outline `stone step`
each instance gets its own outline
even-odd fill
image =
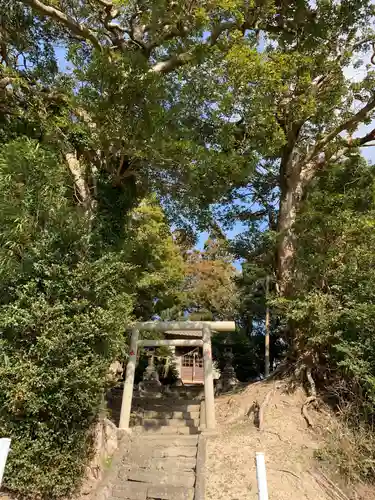
[[[132,468],[163,470],[186,470],[191,470],[195,469],[196,462],[197,448],[193,447],[186,447],[193,451],[181,450],[174,452],[180,456],[167,456],[173,453],[170,451],[168,446],[164,444],[159,445],[158,447],[149,447],[146,449],[137,448],[132,450],[127,461],[128,466],[123,467],[120,473],[123,479],[127,479],[126,472],[130,463]],[[187,455],[189,456],[181,456],[179,454]],[[173,447],[178,449],[180,447]]]
[[[199,419],[200,413],[200,411],[193,412],[175,411],[168,410],[168,411],[163,412],[148,410],[147,412],[147,410],[143,412],[143,417],[146,418],[162,418],[185,419]]]
[[[153,458],[159,458],[180,457],[191,457],[195,458],[197,453],[197,447],[189,446],[166,446],[160,447],[155,448],[152,454]]]
[[[200,401],[188,399],[185,400],[180,398],[168,398],[164,399],[156,398],[133,398],[132,403],[132,408],[140,408],[153,410],[154,409],[163,409],[166,411],[199,411],[200,407]]]
[[[148,488],[147,494],[149,499],[170,500],[193,500],[194,496],[194,488],[187,488],[176,486],[166,486],[152,486]]]
[[[135,469],[128,472],[127,476],[129,481],[133,481],[137,482],[146,483],[153,485],[181,486],[189,488],[193,487],[195,483],[195,473],[191,471],[192,472],[178,472],[178,475],[172,471],[171,472],[165,471],[152,471],[137,469]]]
[[[173,412],[192,413],[200,413],[200,406],[190,404],[185,406],[186,405],[178,405],[166,406],[150,405],[146,405],[142,407],[132,407],[132,413],[137,414],[144,413],[148,411],[156,412],[163,415],[169,413]]]
[[[138,407],[132,406],[132,411],[135,415],[143,413],[149,411],[156,412],[163,415],[169,413],[173,412],[192,413],[200,413],[200,405],[192,405],[194,404],[184,405],[179,404],[169,406],[161,405],[149,404],[151,405],[137,406]]]
[[[199,427],[199,419],[184,419],[162,418],[142,418],[142,424],[144,428],[153,427],[169,426],[180,427],[186,426],[191,427]]]
[[[150,469],[172,471],[191,471],[195,469],[196,465],[196,457],[178,457],[178,459],[175,457],[168,457],[164,458],[153,458],[147,462]]]
[[[198,427],[193,427],[184,425],[186,426],[177,427],[173,426],[151,427],[135,426],[131,428],[135,433],[140,434],[158,434],[166,435],[170,434],[185,435],[193,434],[191,435],[199,434],[199,430]]]
[[[176,386],[170,386],[174,389],[178,391],[182,391],[201,392],[203,389],[204,391],[204,384],[202,383],[200,384],[188,384]]]
[[[140,435],[136,437],[137,443],[140,446],[155,447],[166,446],[170,447],[171,446],[196,447],[198,442],[198,435],[178,435],[178,434],[162,436],[155,434],[148,433],[147,435]]]
[[[202,385],[198,387],[186,387],[188,386],[180,387],[173,387],[169,389],[170,392],[174,394],[182,396],[186,395],[191,398],[199,397],[200,396],[204,396],[204,386]],[[168,388],[167,391],[168,393]]]
[[[112,490],[112,495],[109,500],[125,499],[123,500],[146,500],[147,498],[149,485],[145,483],[140,483],[136,482],[126,481],[115,486]]]
[[[145,483],[128,481],[123,483],[117,487],[113,488],[112,495],[109,500],[144,500],[148,499],[171,500],[193,500],[194,496],[194,488],[188,488],[179,486],[157,485],[152,485]]]

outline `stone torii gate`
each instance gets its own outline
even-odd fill
[[[132,402],[135,370],[136,366],[137,350],[139,346],[155,347],[164,346],[182,346],[203,347],[204,379],[204,385],[206,425],[207,430],[213,430],[215,426],[214,392],[211,341],[211,332],[230,332],[235,331],[235,325],[234,321],[220,321],[212,322],[202,321],[196,322],[192,321],[174,322],[149,321],[149,322],[138,323],[133,327],[130,343],[129,356],[126,371],[122,400],[119,428],[122,430],[129,430],[129,426]],[[139,338],[142,331],[168,332],[177,330],[181,331],[202,330],[202,339],[184,339],[162,340],[143,340]]]

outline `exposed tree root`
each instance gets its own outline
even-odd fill
[[[310,396],[314,396],[316,398],[317,393],[316,392],[316,385],[311,373],[311,368],[306,368],[306,376],[310,386]]]
[[[319,469],[318,473],[314,472],[310,472],[310,473],[318,484],[326,491],[333,500],[350,500],[348,496],[332,481]]]
[[[289,375],[288,374],[288,364],[287,362],[283,362],[279,364],[279,365],[274,371],[269,374],[270,375],[263,380],[271,380],[278,377],[283,378],[283,376]]]
[[[271,391],[268,392],[265,397],[261,405],[259,405],[258,420],[258,427],[259,431],[262,431],[264,427],[264,413],[267,406],[275,390],[275,384]]]
[[[245,415],[249,418],[250,418],[252,414],[254,415],[253,422],[253,423],[255,427],[259,427],[259,404],[257,401],[253,401],[252,405],[249,408]]]
[[[307,408],[312,402],[316,401],[316,397],[314,396],[309,396],[305,401],[302,406],[302,414],[304,417],[309,427],[314,427],[313,422],[308,412]]]
[[[301,479],[301,477],[295,473],[287,469],[273,469],[279,472],[287,473],[293,476],[298,479]]]
[[[277,436],[281,442],[284,442],[283,438],[281,437],[279,433],[272,431],[265,431],[265,433],[267,433]]]
[[[311,373],[311,368],[307,367],[306,370],[306,376],[309,383],[310,389],[310,396],[306,398],[305,402],[303,403],[301,411],[303,416],[305,419],[309,427],[314,428],[313,421],[310,416],[307,409],[310,404],[316,401],[317,397],[316,396],[316,385]]]
[[[342,497],[343,500],[349,500],[348,496],[330,479],[327,476],[324,472],[320,470],[320,473],[327,482],[334,490],[336,493],[337,494]]]

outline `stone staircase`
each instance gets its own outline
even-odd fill
[[[110,500],[204,500],[197,476],[198,469],[202,464],[202,451],[205,444],[204,438],[200,434],[200,413],[201,403],[199,399],[185,399],[171,396],[159,398],[152,397],[144,398],[133,398],[131,422],[131,444],[129,453],[125,454],[117,472],[117,476],[112,486]]]
[[[167,434],[188,435],[198,434],[200,425],[200,401],[196,400],[170,399],[172,398],[160,399],[151,399],[133,398],[131,424],[133,431],[150,434],[151,433]]]

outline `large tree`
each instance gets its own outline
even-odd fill
[[[369,0],[341,1],[320,0],[316,2],[275,0],[267,2],[218,1],[214,2],[127,2],[104,0],[81,2],[19,0],[18,4],[29,6],[42,21],[59,27],[79,84],[72,111],[89,137],[89,141],[70,142],[66,157],[83,204],[89,207],[95,206],[95,183],[98,176],[105,175],[118,188],[133,182],[141,194],[152,188],[180,207],[179,216],[183,219],[182,205],[189,206],[191,214],[228,195],[231,201],[236,198],[236,189],[241,186],[240,197],[249,204],[257,203],[262,209],[248,212],[248,218],[269,216],[271,225],[279,234],[276,256],[277,277],[280,294],[288,294],[291,289],[295,248],[293,225],[302,199],[317,172],[352,149],[368,143],[374,137],[371,131],[353,140],[353,134],[361,124],[370,122],[375,108],[373,72],[359,58],[371,49],[374,38],[372,27],[374,8]],[[348,76],[348,70],[361,67],[363,77],[353,83]],[[276,196],[278,207],[270,199]],[[258,166],[254,180],[254,163]]]
[[[240,1],[186,2],[157,1],[153,2],[94,0],[87,2],[20,0],[15,4],[28,15],[31,8],[43,26],[57,28],[56,39],[64,46],[73,69],[74,95],[70,96],[72,118],[77,130],[73,138],[65,135],[66,160],[75,181],[79,198],[88,212],[95,211],[98,179],[104,177],[118,189],[133,182],[140,197],[149,190],[157,190],[172,205],[179,207],[172,213],[182,221],[185,214],[202,216],[202,210],[248,180],[257,161],[280,147],[287,138],[273,130],[273,122],[265,119],[264,113],[270,113],[268,103],[252,87],[278,95],[280,85],[271,73],[280,74],[280,60],[260,58],[254,66],[254,58],[264,37],[274,40],[279,49],[274,54],[289,53],[289,60],[319,42],[327,24],[327,7],[313,8],[303,2],[268,1],[244,2]],[[352,25],[365,11],[361,2],[354,20],[345,12],[337,14],[336,27],[342,21]],[[272,138],[279,137],[273,145],[262,137],[271,131]],[[324,40],[337,35],[331,30]]]
[[[297,0],[213,1],[29,0],[1,1],[0,50],[1,165],[2,199],[2,330],[7,331],[1,347],[9,361],[2,370],[2,425],[5,432],[17,432],[17,418],[25,414],[22,445],[29,452],[27,468],[21,468],[22,446],[14,455],[14,471],[26,470],[24,476],[13,475],[12,487],[22,489],[35,477],[34,490],[50,496],[68,492],[72,483],[61,483],[61,489],[52,491],[61,471],[56,457],[52,480],[33,473],[33,461],[44,449],[42,470],[49,450],[58,450],[61,442],[55,439],[65,422],[51,419],[49,412],[71,420],[62,438],[70,453],[75,421],[83,422],[79,407],[69,412],[70,397],[53,399],[53,381],[66,383],[66,395],[74,385],[76,351],[82,343],[92,386],[81,382],[85,426],[77,453],[84,454],[88,430],[97,413],[105,366],[117,348],[123,320],[135,317],[146,318],[168,306],[180,276],[181,262],[164,219],[159,201],[178,225],[194,222],[213,226],[212,215],[227,222],[240,219],[250,226],[249,250],[270,273],[275,272],[279,294],[289,297],[297,285],[294,264],[297,246],[296,216],[317,174],[372,141],[372,131],[353,139],[356,128],[372,120],[375,107],[373,71],[357,61],[361,54],[372,60],[373,7],[370,1]],[[226,287],[229,266],[223,267],[199,255],[191,269],[199,288],[199,304],[214,299],[217,310],[221,299],[200,286],[214,277]],[[48,379],[48,392],[40,382],[48,358],[58,365],[62,350],[67,363]],[[363,69],[355,83],[347,74],[354,69]],[[46,424],[36,432],[32,415]],[[93,407],[86,402],[97,398]],[[257,243],[262,232],[261,248]]]
[[[238,121],[238,133],[242,140],[241,145],[257,151],[261,157],[254,174],[249,180],[248,186],[244,185],[230,196],[231,216],[247,223],[277,233],[275,260],[275,267],[279,292],[285,296],[293,291],[293,262],[297,244],[293,229],[298,211],[313,179],[319,172],[356,151],[359,147],[369,145],[375,137],[375,130],[364,130],[362,126],[370,124],[375,116],[374,73],[372,68],[374,37],[373,25],[374,9],[370,1],[345,2],[318,1],[314,2],[284,2],[284,12],[293,17],[295,23],[287,32],[276,38],[267,37],[261,52],[249,46],[244,39],[237,43],[226,56],[226,75],[232,91],[233,109]],[[238,203],[233,212],[233,199]]]
[[[12,453],[8,459],[4,486],[19,495],[52,498],[66,497],[79,485],[92,452],[92,433],[98,418],[107,381],[108,366],[118,356],[126,357],[126,326],[135,319],[148,319],[169,305],[182,277],[182,261],[160,204],[155,198],[143,196],[142,203],[131,183],[119,187],[105,171],[95,171],[96,161],[90,162],[90,151],[101,154],[88,126],[79,122],[76,101],[78,77],[66,71],[60,72],[55,46],[62,41],[68,49],[72,40],[54,23],[41,21],[19,2],[1,2],[0,131],[1,137],[0,160],[0,242],[0,344],[1,348],[0,379],[0,434],[13,438]]]
[[[199,194],[204,193],[204,187],[210,185],[210,179],[203,183],[199,174],[203,170],[195,168],[197,163],[207,165],[207,157],[213,157],[213,161],[224,163],[222,152],[207,149],[207,145],[194,140],[199,136],[192,123],[183,119],[184,113],[178,102],[184,76],[177,71],[181,66],[198,63],[219,43],[221,34],[244,22],[235,2],[231,5],[224,2],[213,2],[206,5],[201,2],[114,2],[98,0],[90,2],[46,2],[26,0],[13,3],[24,17],[32,14],[44,28],[54,26],[55,32],[54,44],[63,44],[65,55],[74,70],[69,76],[75,89],[69,96],[71,122],[75,133],[64,133],[60,136],[64,144],[66,161],[76,184],[77,196],[90,217],[95,212],[100,194],[98,187],[103,179],[117,190],[123,189],[125,185],[133,185],[139,197],[151,190],[158,190],[166,199],[175,200],[178,189],[182,200],[192,207],[192,192],[185,189],[188,183],[199,186]],[[258,8],[253,23],[260,22],[266,9]],[[235,16],[232,23],[227,24],[227,17]]]

